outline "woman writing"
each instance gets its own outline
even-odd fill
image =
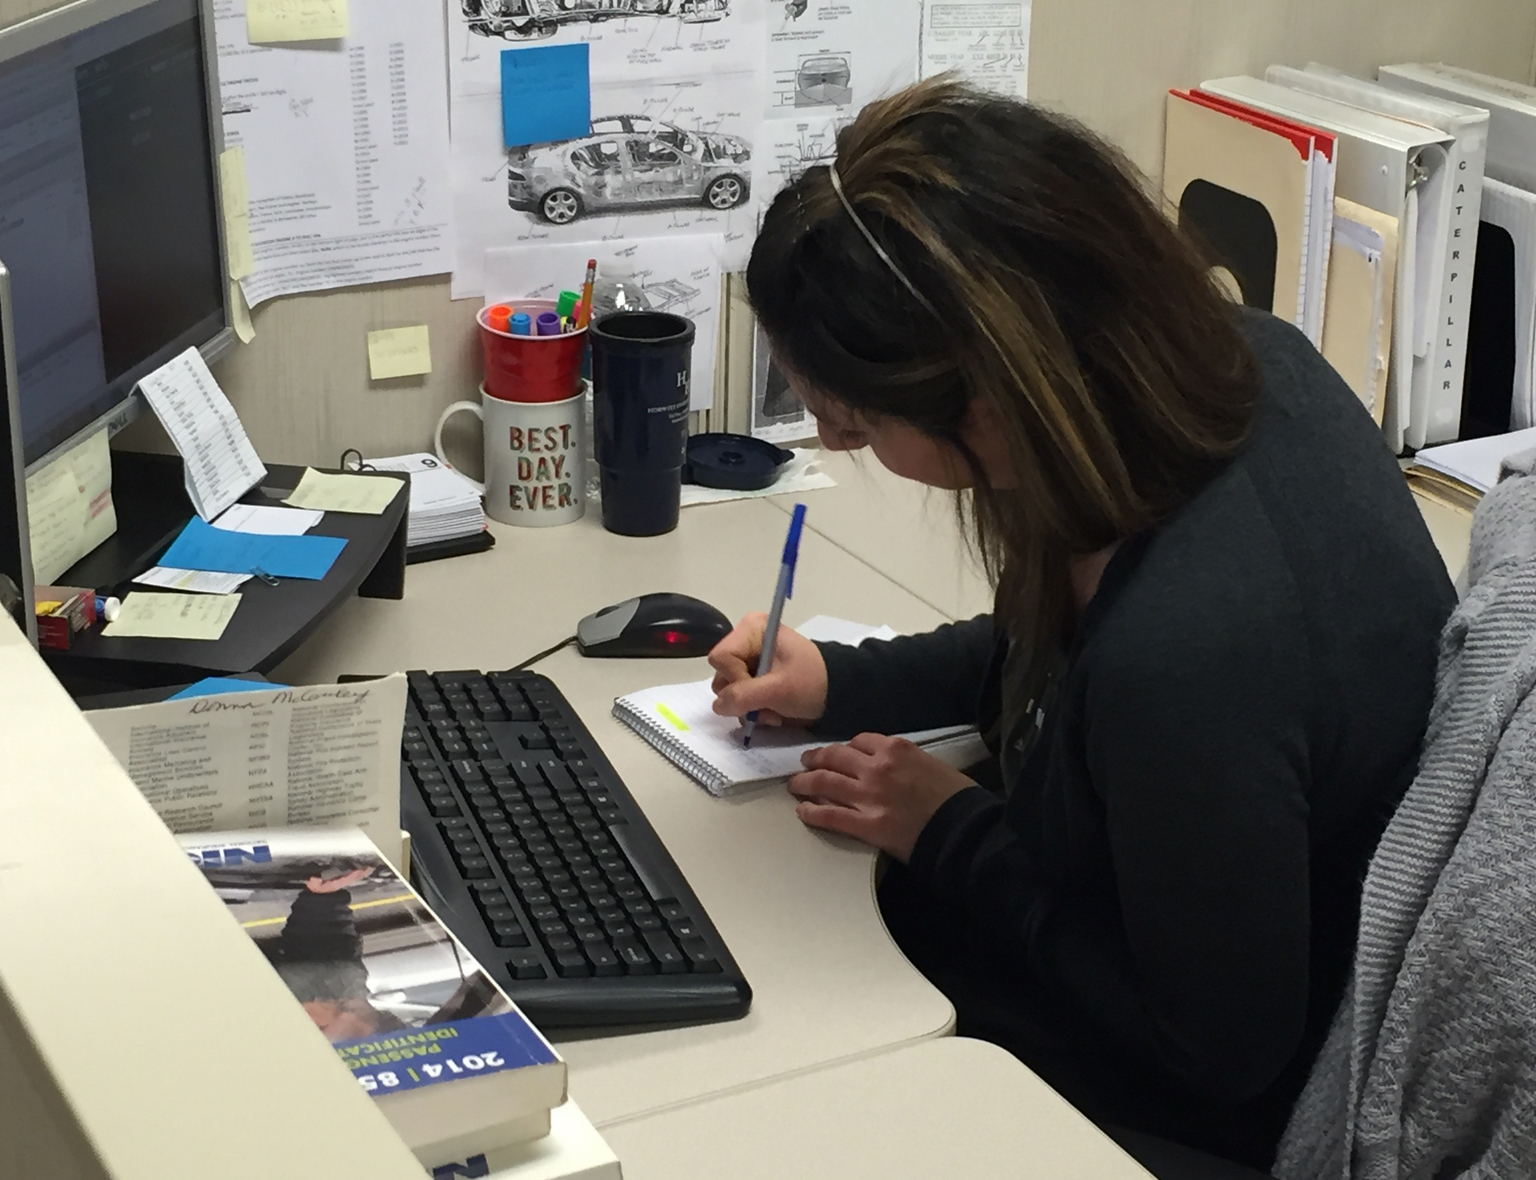
[[[887,643],[813,645],[785,629],[770,674],[752,679],[765,620],[747,618],[713,652],[718,713],[806,723],[831,740],[789,784],[804,823],[870,843],[894,860],[881,885],[881,909],[903,950],[956,1004],[959,1031],[1008,1047],[1088,1115],[1266,1167],[1341,994],[1353,947],[1362,874],[1386,819],[1411,778],[1432,692],[1437,634],[1455,599],[1444,569],[1380,434],[1344,383],[1293,327],[1226,301],[1194,251],[1146,196],[1129,165],[1078,127],[1026,106],[939,81],[871,105],[839,137],[835,163],[811,168],[772,201],[747,272],[750,297],[780,366],[834,449],[868,448],[895,474],[954,491],[996,591],[994,614]],[[992,790],[888,734],[966,721],[980,724],[996,760]]]

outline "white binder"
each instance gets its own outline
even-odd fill
[[[1258,79],[1240,76],[1204,82],[1201,89],[1334,132],[1338,136],[1337,195],[1398,218],[1401,227],[1396,304],[1397,320],[1383,429],[1390,447],[1397,453],[1405,449],[1412,410],[1415,366],[1429,365],[1431,333],[1439,305],[1439,290],[1434,281],[1444,257],[1450,194],[1448,157],[1453,137],[1443,132]]]
[[[1442,64],[1401,64],[1380,67],[1377,79],[1385,86],[1488,109],[1491,116],[1488,133],[1487,176],[1530,190],[1536,190],[1536,87]]]
[[[1429,280],[1441,290],[1436,324],[1430,331],[1430,365],[1415,366],[1412,408],[1405,441],[1413,449],[1458,438],[1465,371],[1469,313],[1490,117],[1485,109],[1433,97],[1389,89],[1380,83],[1360,79],[1312,62],[1304,71],[1273,65],[1265,76],[1272,82],[1444,132],[1453,138],[1446,163],[1450,173],[1451,199],[1446,204],[1445,248]]]

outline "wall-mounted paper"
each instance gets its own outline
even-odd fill
[[[307,467],[298,486],[284,502],[293,507],[347,513],[379,515],[390,505],[406,483],[395,479],[369,475],[323,473]]]
[[[268,43],[339,39],[347,37],[349,30],[348,0],[246,0],[247,34],[252,43]]]
[[[371,380],[378,380],[428,374],[432,371],[428,325],[417,325],[408,327],[370,331],[367,335],[367,347]]]
[[[239,282],[231,279],[230,284],[230,301],[232,326],[240,342],[248,345],[254,338],[254,328],[249,307]]]
[[[404,0],[354,2],[350,29],[338,50],[326,44],[252,44],[240,2],[221,0],[214,6],[221,81],[222,119],[226,144],[243,148],[255,269],[241,283],[251,308],[275,296],[442,273],[450,267],[445,19],[440,5]]]
[[[1008,97],[1024,98],[1027,93],[1031,0],[927,0],[923,18],[921,76],[925,78],[953,69],[965,83]]]
[[[588,46],[584,43],[502,50],[501,55],[501,89],[504,147],[511,148],[583,137],[590,133],[591,107]]]
[[[53,584],[65,571],[115,533],[117,524],[111,489],[112,475],[106,430],[100,431],[26,478],[26,496],[29,520],[30,546],[34,578],[38,584]]]
[[[241,279],[250,274],[255,267],[250,232],[248,192],[245,173],[243,148],[236,146],[225,149],[220,155],[219,165],[229,273],[230,279]]]
[[[211,595],[138,591],[131,593],[123,600],[117,618],[105,627],[103,634],[110,638],[156,638],[215,641],[221,637],[241,600],[240,594]]]

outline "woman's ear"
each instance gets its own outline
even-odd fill
[[[977,396],[970,399],[959,423],[959,438],[980,463],[991,487],[1001,489],[1016,487],[1018,482],[1008,450],[1002,421],[995,404],[988,398]]]

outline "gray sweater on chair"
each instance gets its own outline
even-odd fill
[[[1442,639],[1435,698],[1418,775],[1384,834],[1365,880],[1358,947],[1350,986],[1283,1139],[1273,1174],[1283,1180],[1507,1178],[1536,1176],[1536,692],[1536,451],[1506,462],[1506,479],[1481,502],[1473,522],[1469,595],[1449,620]]]

